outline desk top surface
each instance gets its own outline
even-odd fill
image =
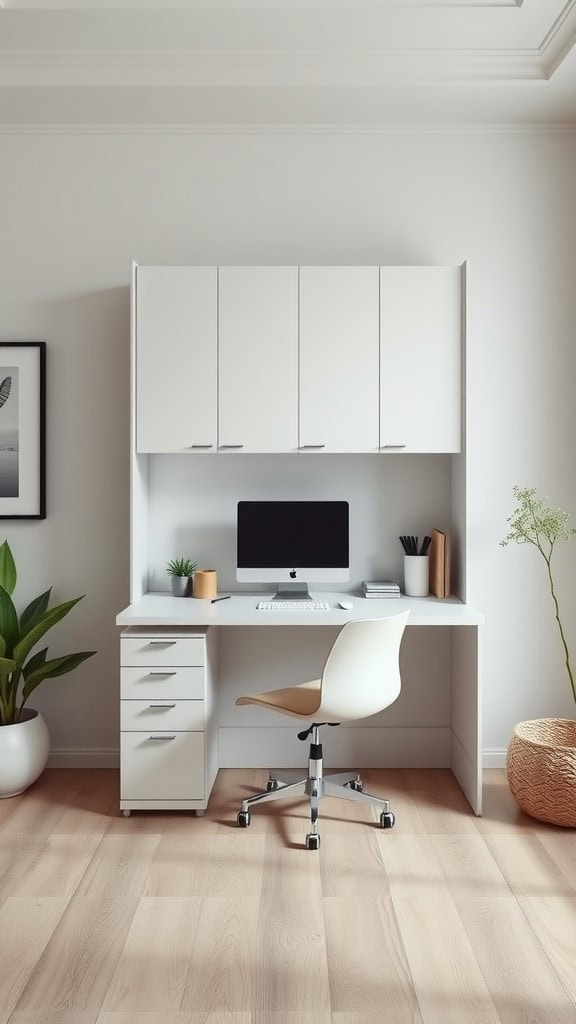
[[[378,618],[411,610],[408,625],[433,626],[482,625],[484,620],[481,613],[453,597],[441,600],[436,598],[411,598],[367,599],[357,594],[318,592],[313,595],[318,601],[326,601],[330,606],[328,611],[266,611],[257,609],[257,602],[271,599],[273,593],[261,594],[243,592],[213,604],[206,600],[190,598],[175,598],[167,593],[149,593],[117,614],[116,623],[121,626],[227,626],[304,626],[341,625],[350,620]],[[340,599],[352,602],[352,610],[339,609],[337,604]]]

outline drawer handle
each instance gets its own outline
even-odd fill
[[[176,738],[175,734],[171,735],[151,735],[147,738],[152,741],[171,741]]]
[[[406,448],[406,444],[385,444],[380,446],[381,449],[402,449]]]
[[[154,705],[149,705],[149,709],[171,709],[175,708],[176,704],[152,704]]]
[[[193,449],[211,449],[213,446],[213,444],[192,444],[190,447]]]
[[[221,444],[218,446],[222,449],[242,449],[244,446],[243,442],[242,444]]]
[[[150,676],[155,676],[166,677],[178,675],[175,671],[151,671],[147,674]]]
[[[149,641],[148,644],[150,646],[158,645],[165,646],[172,646],[176,644],[176,641],[159,640],[157,641]]]
[[[322,449],[326,447],[326,445],[324,444],[307,444],[303,445],[299,445],[299,450],[314,449]]]

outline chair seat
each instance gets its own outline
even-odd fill
[[[294,686],[275,690],[253,695],[249,695],[238,698],[235,702],[237,706],[254,704],[269,708],[292,717],[308,719],[312,718],[320,706],[321,688],[320,678]]]

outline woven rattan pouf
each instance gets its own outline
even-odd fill
[[[576,827],[576,721],[560,719],[537,719],[516,724],[507,752],[507,774],[510,791],[521,808],[531,816],[537,819],[563,826]]]

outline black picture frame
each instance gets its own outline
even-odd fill
[[[2,447],[0,436],[0,519],[41,520],[46,518],[46,343],[41,341],[26,341],[22,342],[0,342],[0,398],[2,385],[6,379],[3,374],[3,368],[14,367],[19,373],[19,396],[23,390],[27,401],[21,401],[17,414],[17,448]],[[16,451],[16,470],[11,463],[10,469],[11,479],[16,475],[18,490],[18,495],[2,494],[2,460],[9,457],[13,463]],[[2,430],[1,415],[3,410],[0,405],[0,435]],[[36,350],[36,358],[31,350]],[[21,438],[25,441],[22,448]]]

